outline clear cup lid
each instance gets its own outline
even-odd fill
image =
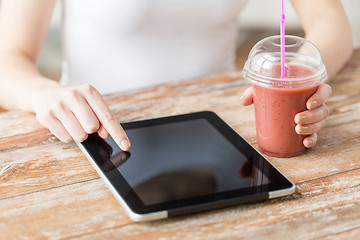
[[[319,51],[312,43],[303,38],[286,35],[285,38],[285,77],[281,77],[281,55],[280,36],[272,36],[259,41],[251,50],[243,70],[243,77],[253,83],[259,85],[267,87],[284,88],[298,88],[316,86],[327,80],[327,72]]]

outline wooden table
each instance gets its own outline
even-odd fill
[[[274,239],[360,239],[360,48],[355,53],[343,71],[331,82],[333,94],[328,103],[331,113],[326,126],[319,134],[318,144],[301,156],[287,159],[269,158],[274,165],[297,185],[296,193],[287,197],[251,204],[247,204],[170,219],[145,223],[136,223],[131,221],[74,142],[67,144],[60,142],[38,123],[33,115],[22,111],[9,111],[0,114],[0,239],[37,239],[42,238],[57,239],[61,238],[100,239],[118,238],[125,239]],[[257,148],[256,140],[253,107],[241,107],[238,100],[248,83],[239,77],[239,73],[230,72],[189,81],[167,84],[137,92],[107,96],[106,101],[121,122],[206,110],[215,111],[247,140]]]

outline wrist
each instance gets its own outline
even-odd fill
[[[37,79],[33,79],[32,85],[28,90],[29,97],[25,97],[25,101],[23,106],[20,108],[26,111],[33,112],[35,113],[36,111],[41,105],[46,104],[46,100],[49,95],[54,95],[58,89],[64,88],[59,84],[59,83],[50,79],[43,78],[39,78]]]

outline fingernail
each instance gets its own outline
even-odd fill
[[[317,101],[312,101],[310,104],[309,110],[310,110],[314,109],[317,105]]]
[[[314,143],[313,145],[314,140],[312,138],[308,138],[308,145],[307,145],[304,147],[309,148],[313,147]]]
[[[306,121],[306,116],[296,115],[295,118],[295,122],[298,124],[305,123]]]
[[[310,128],[303,126],[301,126],[300,129],[300,133],[304,133],[308,132],[308,129]]]
[[[130,149],[130,142],[127,140],[125,139],[121,141],[121,146],[122,150],[126,150]]]

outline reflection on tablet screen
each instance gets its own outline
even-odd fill
[[[260,158],[248,160],[242,153],[205,119],[198,119],[125,130],[133,146],[129,152],[122,152],[110,137],[104,141],[98,137],[100,148],[97,157],[103,159],[102,170],[109,171],[116,167],[141,200],[144,205],[150,205],[216,193],[262,185],[269,183],[268,178],[262,173],[267,170],[262,166]]]

